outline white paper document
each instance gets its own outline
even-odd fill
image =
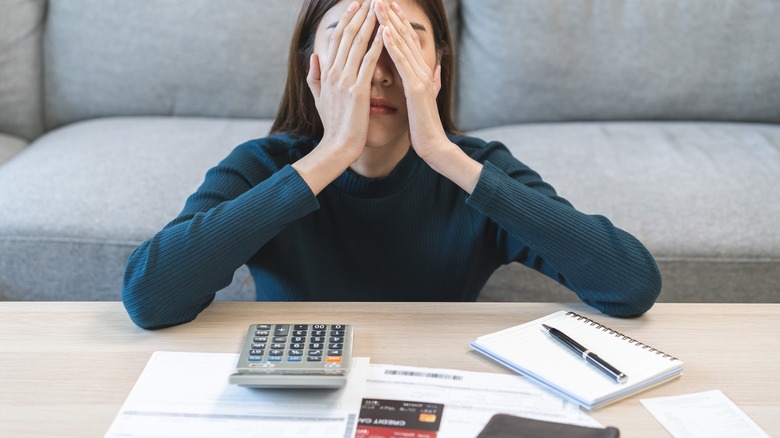
[[[238,355],[219,353],[154,352],[106,435],[110,437],[228,437],[339,437],[368,436],[371,428],[382,436],[435,436],[439,438],[475,437],[495,413],[503,413],[550,421],[596,427],[602,426],[580,409],[578,405],[540,387],[521,376],[442,369],[379,365],[370,365],[368,358],[354,358],[347,385],[340,389],[251,389],[229,384],[228,378],[235,370]]]
[[[369,358],[354,358],[347,385],[337,390],[319,389],[270,389],[259,390],[230,385],[227,378],[235,371],[238,354],[162,352],[155,352],[125,402],[106,436],[111,437],[275,437],[338,437],[352,436],[361,402],[365,377],[369,366]]]
[[[395,400],[443,404],[437,438],[475,437],[495,413],[503,413],[548,421],[594,427],[604,427],[580,409],[578,405],[540,387],[521,376],[442,369],[409,367],[372,364],[368,375],[363,399]],[[361,415],[361,426],[365,416]]]
[[[684,395],[645,399],[639,400],[667,430],[673,437],[682,438],[705,437],[710,438],[725,437],[723,438],[738,437],[750,438],[755,437],[770,437],[736,405],[719,390],[713,390],[704,392]]]

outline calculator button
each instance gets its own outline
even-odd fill
[[[270,348],[273,349],[279,349],[283,350],[285,348],[285,344],[283,343],[272,343]]]
[[[330,335],[333,336],[344,336],[345,332],[345,330],[331,330]]]
[[[315,324],[314,326],[313,324],[313,329],[316,330],[324,330],[326,329],[326,325],[322,324]]]
[[[263,356],[248,356],[247,359],[249,361],[256,362],[263,361]]]
[[[345,329],[345,325],[331,325],[330,328],[332,330],[343,330]]]
[[[294,330],[304,330],[304,331],[308,329],[308,325],[301,324],[298,324],[294,325]]]
[[[264,343],[252,343],[251,346],[252,349],[264,349],[266,348],[266,344]]]
[[[301,337],[302,336],[295,336],[290,339],[290,342],[295,343],[302,343],[306,341],[306,340],[305,336]]]
[[[307,359],[307,361],[312,362],[321,362],[322,360],[322,358],[317,356],[308,356]]]
[[[269,324],[257,324],[256,327],[259,330],[269,330],[271,329],[271,325]]]
[[[284,351],[282,348],[281,350],[277,349],[273,349],[269,351],[269,356],[283,356]]]
[[[287,338],[283,336],[276,336],[272,338],[272,342],[279,343],[285,343],[287,342]]]
[[[293,336],[301,336],[305,337],[307,335],[307,331],[305,330],[295,330],[292,332]]]
[[[328,356],[342,356],[342,350],[328,350]]]
[[[329,342],[334,343],[340,343],[344,342],[344,338],[339,336],[332,336],[329,338]]]
[[[331,343],[333,344],[329,344],[328,347],[330,349],[339,350],[343,350],[343,343]]]
[[[263,350],[254,349],[249,351],[249,355],[252,356],[261,356],[264,354],[264,350]]]
[[[302,361],[302,357],[300,356],[288,356],[287,359],[288,362],[300,362]]]
[[[305,349],[305,343],[294,343],[290,344],[290,346],[291,349],[298,349],[300,350]]]
[[[325,336],[327,335],[327,331],[325,330],[315,330],[313,331],[312,332],[312,336]]]
[[[313,343],[324,343],[325,341],[325,337],[317,336],[313,336],[315,337],[311,337],[310,340]]]
[[[289,330],[289,325],[285,324],[277,324],[275,329],[274,332],[274,336],[285,336],[288,334]]]
[[[288,351],[288,355],[291,356],[302,356],[303,354],[303,350],[297,349],[292,349]]]
[[[279,356],[271,356],[267,357],[267,359],[268,362],[281,362],[283,359],[283,357]]]
[[[256,330],[255,332],[255,336],[267,336],[270,334],[269,330]]]
[[[326,358],[326,362],[331,363],[338,363],[342,362],[342,357],[340,356],[330,356]]]
[[[320,350],[324,348],[324,344],[320,343],[313,343],[309,345],[309,349],[314,350]]]
[[[308,355],[310,356],[317,357],[322,356],[323,351],[321,350],[309,350]]]
[[[255,337],[253,338],[253,342],[263,343],[268,341],[268,337],[264,336],[262,337]]]

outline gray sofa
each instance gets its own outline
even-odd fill
[[[446,3],[457,41],[458,72],[457,121],[464,132],[490,140],[501,140],[583,212],[605,215],[644,242],[655,256],[663,273],[662,301],[780,302],[780,33],[780,3],[771,0],[730,3],[705,1],[451,0]],[[175,217],[210,168],[245,140],[266,135],[277,105],[285,75],[287,45],[300,0],[0,0],[0,300],[118,300],[124,265],[133,249]],[[499,269],[483,292],[482,300],[571,301],[577,298],[553,281],[519,265]],[[252,300],[255,292],[245,269],[237,272],[232,285],[216,296],[223,300]]]

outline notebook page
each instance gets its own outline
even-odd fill
[[[591,405],[615,395],[626,393],[653,380],[657,377],[664,376],[682,366],[682,362],[670,358],[625,340],[614,333],[602,329],[564,311],[560,311],[543,318],[518,326],[478,338],[475,343],[512,365],[523,370],[528,374],[551,385],[560,391]],[[627,383],[619,384],[554,339],[541,328],[542,323],[559,329],[627,375]]]

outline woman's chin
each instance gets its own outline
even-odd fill
[[[367,138],[366,147],[373,149],[391,147],[399,144],[409,145],[408,137],[405,132],[402,136],[397,136],[397,131],[393,133],[394,135],[390,135],[390,133],[383,129],[382,130],[378,129],[374,130],[370,126]]]
[[[369,137],[367,140],[366,144],[366,148],[373,149],[380,149],[388,146],[388,142],[386,140],[380,139],[373,139]]]

